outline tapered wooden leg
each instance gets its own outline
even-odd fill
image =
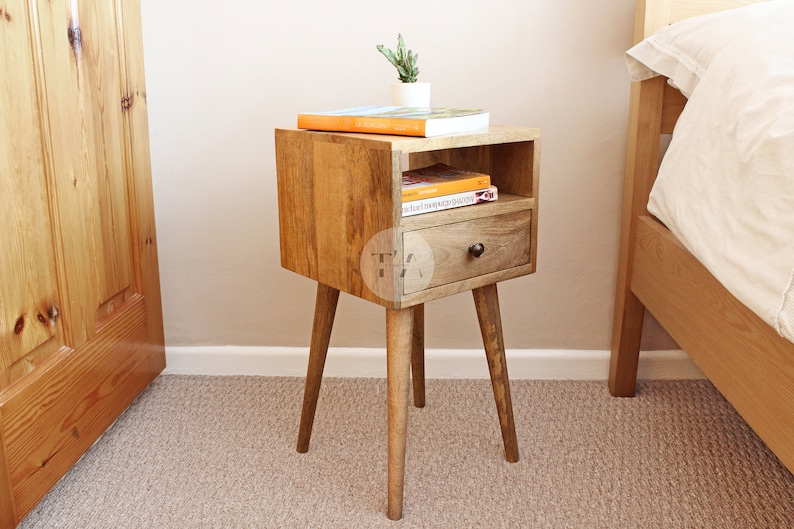
[[[388,423],[388,501],[387,514],[390,519],[398,521],[402,516],[408,405],[410,369],[412,353],[414,307],[396,310],[386,309],[387,345]]]
[[[608,389],[615,396],[634,396],[644,311],[644,307],[631,290],[631,277],[636,231],[637,217],[647,215],[648,198],[657,174],[662,123],[660,119],[644,119],[648,109],[661,109],[664,101],[665,81],[662,77],[641,83],[633,83],[631,88],[627,153],[622,212],[620,249],[618,257],[618,268]]]
[[[339,295],[338,290],[318,282],[315,310],[308,365],[297,447],[297,452],[304,453],[308,451],[311,434],[330,337]]]
[[[503,337],[496,283],[479,288],[473,289],[473,294],[489,368],[505,450],[505,456],[508,462],[517,462],[519,458],[518,446],[515,428]]]
[[[635,395],[639,355],[645,308],[633,292],[626,290],[623,299],[616,299],[615,311],[613,325],[613,334],[608,383],[609,391],[613,396],[626,397]]]
[[[424,351],[424,305],[421,304],[414,307],[413,334],[411,362],[411,368],[413,384],[414,406],[422,409],[425,405],[425,374]]]

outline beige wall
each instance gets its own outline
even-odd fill
[[[388,89],[395,76],[392,68],[374,47],[379,42],[393,48],[400,31],[410,48],[419,53],[420,80],[433,82],[432,103],[437,106],[478,106],[490,108],[492,124],[538,126],[543,132],[538,273],[499,285],[507,348],[538,349],[609,349],[629,87],[623,53],[631,44],[634,0],[406,0],[395,3],[358,0],[264,1],[142,0],[152,160],[167,345],[209,345],[308,346],[315,284],[279,267],[273,128],[294,126],[297,112],[389,103]],[[462,294],[427,305],[427,346],[433,348],[481,347],[470,294]],[[331,346],[383,347],[384,317],[382,308],[342,295]]]

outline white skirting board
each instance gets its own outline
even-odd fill
[[[167,366],[163,374],[201,375],[305,376],[308,359],[308,348],[241,346],[167,346],[166,351]],[[583,380],[607,380],[610,351],[590,350],[508,350],[506,354],[510,379]],[[427,349],[425,353],[426,378],[489,378],[484,351],[479,349]],[[386,349],[344,348],[329,348],[323,376],[334,377],[365,377],[386,378]],[[696,379],[705,377],[682,350],[644,352],[640,354],[639,379]]]

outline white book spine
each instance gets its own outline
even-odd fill
[[[404,217],[448,209],[471,205],[483,202],[488,202],[497,200],[498,196],[497,188],[493,185],[486,189],[456,193],[452,194],[406,202],[402,203],[402,216]]]

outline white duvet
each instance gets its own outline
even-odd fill
[[[711,58],[707,68],[699,73],[699,80],[677,125],[649,201],[648,210],[665,224],[731,293],[788,339],[794,342],[794,1],[769,2],[767,18],[726,42]]]

